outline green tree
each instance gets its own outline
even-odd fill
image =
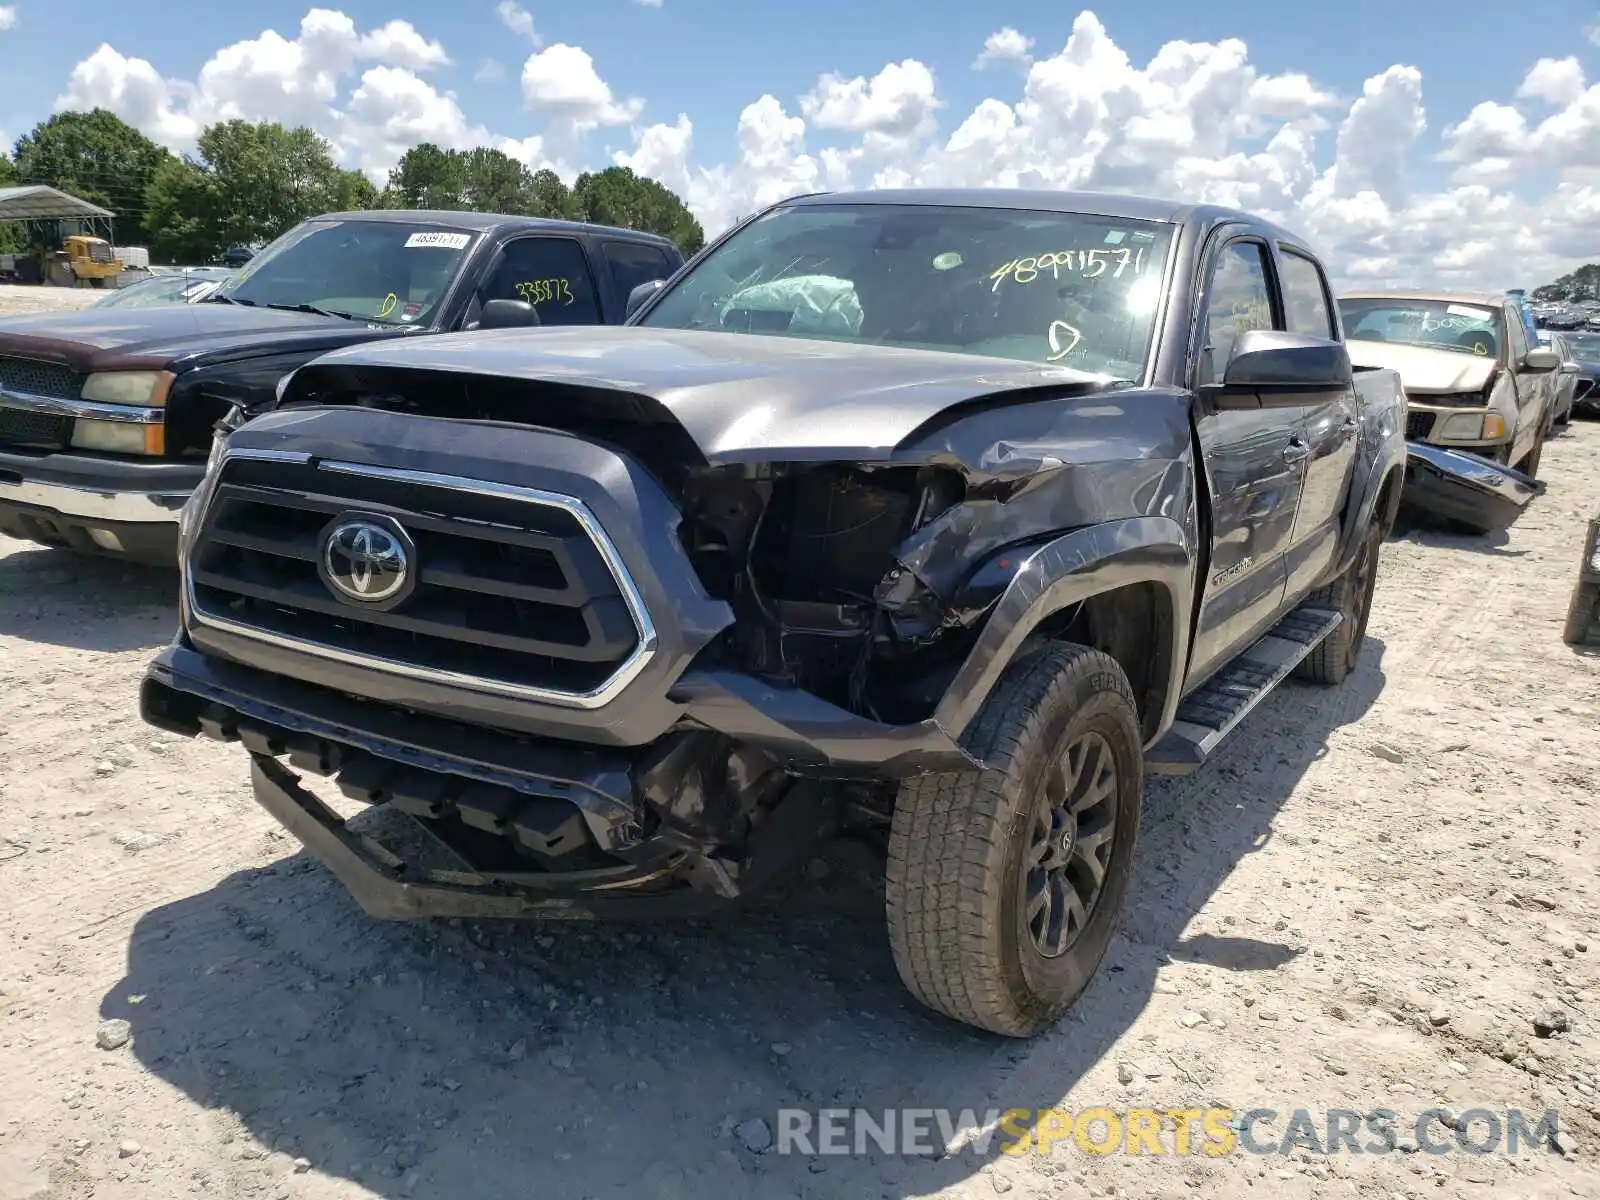
[[[208,127],[199,137],[197,158],[169,161],[156,173],[145,193],[146,215],[154,232],[152,250],[159,258],[191,262],[209,262],[230,246],[267,242],[309,217],[325,212],[376,207],[378,196],[373,184],[358,172],[338,168],[327,142],[307,128],[288,129],[277,123],[254,124],[235,119]]]
[[[1531,296],[1538,300],[1555,300],[1600,299],[1600,264],[1591,263],[1560,277],[1552,283],[1533,289]]]
[[[343,169],[338,172],[335,188],[336,199],[332,207],[340,211],[357,211],[374,209],[380,207],[380,197],[377,188],[362,171]]]
[[[530,186],[530,215],[548,219],[583,220],[584,216],[582,208],[571,191],[554,171],[548,168],[543,168],[533,173]]]
[[[526,215],[532,211],[534,177],[523,164],[499,150],[480,147],[462,154],[466,191],[466,206],[476,211]]]
[[[15,167],[10,158],[0,151],[0,187],[15,185],[17,177]]]
[[[387,207],[419,209],[464,210],[529,216],[535,212],[535,177],[524,165],[499,150],[480,147],[469,151],[444,150],[432,143],[424,143],[410,149],[390,173],[383,200]]]
[[[658,181],[636,175],[629,167],[613,166],[602,171],[580,175],[573,186],[572,193],[586,220],[594,223],[621,226],[660,234],[674,241],[686,255],[694,253],[704,244],[703,230],[681,199]]]
[[[465,163],[458,152],[444,150],[432,143],[423,143],[409,149],[390,172],[383,200],[388,208],[459,210],[466,207],[467,180]]]
[[[220,231],[229,245],[268,241],[310,216],[337,209],[348,185],[333,159],[329,143],[306,127],[287,129],[279,123],[252,124],[238,119],[209,126],[198,140],[199,156],[226,200]]]
[[[144,194],[159,167],[174,160],[172,155],[104,108],[88,112],[61,112],[47,119],[15,143],[14,164],[16,182],[51,186],[108,209],[115,214],[117,240],[126,244],[140,244],[152,238],[156,227],[145,219]]]
[[[146,192],[145,203],[146,218],[154,232],[149,247],[154,261],[194,264],[206,263],[216,258],[229,243],[225,231],[228,203],[214,175],[201,164],[185,159],[172,159],[158,168]]]

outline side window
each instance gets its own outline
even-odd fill
[[[1237,337],[1244,332],[1274,328],[1269,277],[1262,244],[1238,240],[1224,247],[1214,269],[1202,325],[1203,344],[1197,382],[1202,385],[1221,381]]]
[[[1318,264],[1302,255],[1286,249],[1280,249],[1281,280],[1287,329],[1292,332],[1332,339],[1335,334],[1322,271]]]
[[[1505,321],[1508,332],[1510,350],[1509,361],[1515,370],[1519,368],[1529,349],[1525,328],[1520,312],[1513,306],[1506,306],[1504,310]]]
[[[548,325],[598,324],[601,320],[595,288],[582,247],[577,241],[569,238],[537,236],[514,240],[504,247],[502,261],[481,293],[484,299],[523,299],[534,305],[542,323]]]
[[[606,241],[601,244],[604,258],[613,280],[618,301],[624,303],[635,286],[658,279],[665,280],[672,274],[673,268],[666,253],[659,247],[624,241]]]

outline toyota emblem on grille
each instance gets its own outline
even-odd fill
[[[387,607],[404,599],[414,585],[414,547],[400,526],[386,518],[346,515],[333,521],[322,535],[319,567],[325,583],[338,597],[348,602],[369,607]]]

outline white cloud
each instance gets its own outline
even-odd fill
[[[192,80],[171,79],[151,63],[103,45],[72,69],[58,107],[107,106],[170,146],[188,147],[205,123],[231,116],[309,124],[329,137],[344,160],[378,175],[414,141],[497,146],[532,166],[549,166],[565,178],[609,160],[654,177],[684,196],[712,236],[740,216],[798,192],[868,186],[986,185],[1130,191],[1244,207],[1313,237],[1341,282],[1500,287],[1540,283],[1600,253],[1600,92],[1575,57],[1540,57],[1511,95],[1485,95],[1470,109],[1428,117],[1423,74],[1405,62],[1373,61],[1364,80],[1258,68],[1243,40],[1167,41],[1145,62],[1134,62],[1095,12],[1079,12],[1052,53],[1009,25],[990,35],[973,67],[1007,64],[1015,73],[995,76],[997,91],[966,110],[947,112],[929,63],[906,56],[859,75],[821,69],[803,95],[763,94],[734,114],[677,113],[672,121],[641,122],[644,103],[603,76],[587,50],[570,43],[539,46],[528,9],[510,0],[495,9],[508,29],[536,44],[520,73],[528,127],[490,130],[425,75],[449,61],[443,46],[402,21],[363,31],[340,11],[311,9],[291,39],[272,31],[218,50]],[[706,133],[731,117],[736,140],[730,156],[706,157]],[[498,62],[477,67],[477,79],[493,81]]]
[[[19,18],[17,7],[13,5],[0,5],[0,31],[8,30],[16,26]]]
[[[379,180],[407,148],[423,139],[457,149],[485,143],[491,136],[484,127],[468,120],[455,96],[422,79],[422,74],[452,63],[441,42],[426,37],[408,22],[396,19],[362,33],[346,13],[316,7],[307,11],[293,39],[272,30],[220,49],[206,61],[193,81],[165,79],[150,61],[126,56],[106,43],[72,69],[56,110],[107,107],[161,143],[178,150],[191,150],[200,131],[211,123],[232,118],[309,126],[327,137],[345,164],[363,169]]]
[[[1530,70],[1516,92],[1517,98],[1539,99],[1553,105],[1567,106],[1577,101],[1585,89],[1584,73],[1577,59],[1570,56],[1563,59],[1540,58]]]
[[[1006,26],[987,36],[982,50],[972,65],[974,69],[982,70],[995,63],[1010,62],[1025,64],[1031,61],[1034,39],[1025,36],[1013,27]]]
[[[465,149],[488,143],[490,136],[484,127],[471,125],[453,95],[440,93],[407,68],[377,65],[366,71],[344,107],[331,140],[346,162],[367,172],[379,181],[408,148],[427,141],[447,149]]]
[[[363,36],[358,44],[360,57],[391,65],[423,71],[449,65],[451,61],[438,40],[426,40],[408,21],[392,20],[384,26]]]
[[[940,104],[935,95],[935,82],[932,72],[918,60],[910,59],[888,64],[870,80],[860,76],[848,80],[834,73],[822,75],[813,89],[800,98],[801,113],[818,128],[857,134],[876,134],[899,141],[932,133],[934,111]]]
[[[581,48],[564,43],[556,43],[530,56],[524,64],[521,78],[522,94],[526,107],[576,135],[602,125],[624,125],[636,119],[643,107],[643,100],[617,101],[610,87],[599,75],[589,54]]]
[[[663,7],[663,0],[633,0],[638,6],[655,9],[659,9]]]
[[[126,57],[107,44],[102,43],[89,57],[79,62],[70,73],[65,93],[56,100],[56,110],[107,108],[157,141],[176,147],[191,145],[201,128],[188,113],[180,98],[192,93],[186,85],[165,80],[148,60]]]
[[[505,69],[499,61],[493,58],[485,58],[480,63],[474,74],[474,81],[481,83],[493,83],[502,81],[506,77]]]
[[[531,13],[513,0],[500,0],[496,7],[496,14],[504,25],[512,32],[531,41],[536,47],[542,45],[542,39],[535,29]]]

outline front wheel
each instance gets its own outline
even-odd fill
[[[1132,692],[1122,668],[1108,655],[1084,646],[1061,644],[1034,653],[1009,668],[977,716],[966,748],[985,766],[908,780],[899,791],[892,821],[886,892],[889,936],[897,968],[908,989],[924,1004],[959,1021],[1009,1037],[1032,1037],[1053,1025],[1088,984],[1105,953],[1126,891],[1142,806],[1143,740]]]

